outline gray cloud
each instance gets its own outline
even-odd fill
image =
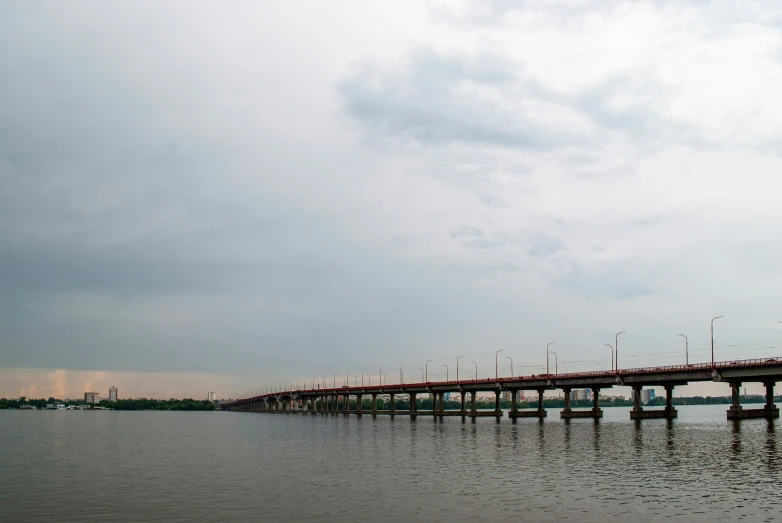
[[[364,63],[338,85],[347,113],[365,125],[370,131],[427,144],[470,143],[537,150],[545,150],[582,142],[585,136],[572,128],[562,127],[555,130],[550,128],[539,113],[532,116],[516,111],[508,111],[497,97],[509,94],[505,89],[510,89],[520,101],[528,101],[534,105],[543,100],[533,92],[541,87],[528,88],[522,65],[513,62],[508,56],[485,54],[470,56],[457,52],[449,53],[441,52],[426,47],[413,52],[399,70],[385,71]],[[475,90],[489,90],[483,96]]]

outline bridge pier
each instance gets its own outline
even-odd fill
[[[362,416],[363,414],[363,395],[361,394],[357,394],[356,405],[356,412],[358,416]]]
[[[372,393],[371,396],[371,405],[372,415],[375,416],[377,415],[377,393]]]
[[[389,397],[390,395],[390,400],[389,412],[392,417],[395,413],[395,397],[394,399],[395,394],[390,392]]]
[[[460,401],[461,405],[460,412],[463,418],[466,414],[466,395],[465,391],[461,391],[460,394],[461,396]]]
[[[773,393],[775,382],[764,382],[766,389],[766,403],[763,408],[744,409],[741,405],[740,400],[740,392],[741,382],[731,382],[732,394],[732,403],[730,408],[727,412],[727,420],[755,419],[759,418],[774,419],[779,418],[779,409],[774,404]]]
[[[502,391],[499,390],[495,391],[495,413],[498,418],[502,416],[501,403],[501,392]]]
[[[570,402],[570,394],[572,390],[571,388],[563,388],[563,392],[565,392],[565,407],[560,415],[562,419],[585,418],[603,418],[603,412],[599,406],[599,388],[594,387],[592,388],[593,394],[593,408],[590,410],[583,410],[575,411],[571,409]]]
[[[411,392],[410,394],[409,392],[410,410],[410,415],[413,417],[417,416],[417,394]]]
[[[678,412],[673,406],[673,394],[674,384],[664,384],[666,392],[666,405],[664,409],[660,410],[644,410],[641,401],[643,385],[633,385],[633,396],[634,406],[630,413],[630,419],[674,419],[678,417]]]
[[[539,399],[539,405],[537,409],[518,409],[518,391],[512,391],[512,403],[511,410],[508,414],[509,418],[513,419],[525,417],[536,417],[541,418],[546,417],[546,412],[543,406],[543,389],[538,389]]]

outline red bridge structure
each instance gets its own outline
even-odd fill
[[[531,417],[545,418],[547,414],[543,407],[544,391],[561,389],[564,393],[564,408],[561,412],[561,418],[599,418],[604,415],[599,403],[599,391],[616,386],[632,386],[634,406],[630,412],[630,419],[661,418],[677,418],[677,412],[673,405],[673,390],[676,385],[708,381],[729,383],[732,389],[732,403],[727,413],[727,419],[779,418],[779,410],[774,403],[774,386],[782,377],[782,357],[711,363],[587,372],[517,376],[504,378],[415,383],[369,386],[300,389],[263,394],[223,403],[221,407],[226,410],[269,413],[352,414],[427,416],[500,417],[504,415],[500,407],[500,395],[507,390],[511,397],[510,418]],[[745,409],[741,404],[740,386],[748,382],[758,382],[765,384],[766,402],[762,408]],[[641,404],[642,387],[663,386],[666,392],[666,406],[660,410],[644,410]],[[592,389],[593,409],[583,410],[571,410],[570,392],[575,389]],[[517,409],[518,391],[537,391],[538,409]],[[476,396],[477,392],[495,392],[495,406],[494,410],[476,410]],[[444,393],[456,393],[461,395],[461,408],[457,410],[445,410]],[[418,410],[417,394],[431,394],[434,400],[432,410]],[[388,410],[377,410],[378,395],[387,395],[390,399]],[[406,410],[396,410],[396,397],[407,396],[410,407]],[[364,411],[363,398],[367,396],[371,398],[369,411]],[[355,397],[354,408],[350,409],[352,397]],[[468,409],[467,400],[468,393],[470,397]]]

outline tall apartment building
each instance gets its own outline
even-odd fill
[[[85,392],[84,395],[84,402],[90,404],[96,404],[100,402],[100,394],[97,392]]]
[[[108,398],[110,402],[116,402],[118,397],[118,391],[117,387],[113,386],[109,388],[109,393]]]
[[[215,392],[208,392],[208,401],[213,402],[215,401]]]
[[[647,404],[653,399],[655,398],[655,390],[650,388],[646,389],[642,389],[642,403]]]

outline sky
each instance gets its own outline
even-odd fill
[[[560,373],[609,368],[617,331],[620,368],[684,364],[686,333],[691,363],[710,361],[710,319],[715,320],[715,358],[720,361],[782,355],[782,157],[782,5],[770,2],[503,0],[488,1],[290,2],[133,2],[0,2],[0,396],[76,396],[117,385],[123,397],[204,397],[211,390],[224,399],[285,381],[375,380],[419,379],[427,360],[429,380],[455,378],[457,356],[460,374],[510,375],[529,374],[544,372],[549,341]],[[727,385],[686,386],[683,391],[727,394]]]

